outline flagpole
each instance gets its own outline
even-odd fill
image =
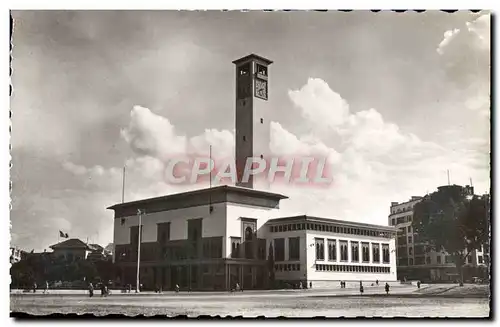
[[[122,191],[122,203],[124,203],[124,198],[125,184],[125,180],[126,166],[124,166],[123,169],[123,176]]]
[[[138,209],[137,213],[138,215],[139,224],[138,229],[138,248],[137,263],[136,282],[136,293],[139,293],[140,291],[140,253],[141,245],[142,223],[142,219],[141,215],[142,215],[141,209]]]
[[[213,168],[211,164],[212,162],[212,145],[210,145],[209,150],[209,159],[210,157],[209,166],[210,164],[209,170],[210,168],[209,187],[211,190],[212,186],[212,168]],[[210,189],[209,192],[209,214],[211,214],[213,210],[212,201],[212,194]]]

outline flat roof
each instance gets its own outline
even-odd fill
[[[137,209],[142,209],[149,213],[171,210],[190,207],[220,203],[224,202],[244,204],[265,207],[277,207],[280,200],[289,199],[286,195],[236,186],[223,185],[210,188],[201,189],[162,196],[134,201],[116,204],[107,208],[115,211],[115,218],[131,215],[135,215]]]
[[[254,54],[251,54],[236,60],[232,62],[234,63],[232,64],[237,64],[253,59],[259,60],[264,62],[269,65],[273,63],[274,62],[270,60],[258,55]]]
[[[325,223],[331,223],[335,224],[352,226],[353,227],[368,228],[386,231],[394,232],[398,229],[390,226],[387,226],[371,224],[355,222],[343,220],[328,218],[317,217],[305,215],[300,215],[298,216],[287,217],[271,219],[266,222],[266,224],[281,223],[295,221],[303,221]]]

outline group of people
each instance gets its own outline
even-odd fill
[[[363,283],[361,280],[359,283],[359,290],[362,295],[364,292],[364,288]],[[385,287],[386,294],[388,294],[390,289],[390,285],[386,282]],[[346,288],[346,282],[344,281],[340,281],[340,288]],[[379,285],[379,281],[377,279],[375,283],[377,287]],[[418,282],[418,286],[420,289],[420,285]],[[374,285],[372,284],[371,284],[372,286]]]
[[[110,295],[110,291],[105,283],[99,283],[98,285],[100,289],[101,293],[101,297],[105,297],[109,295]],[[89,293],[89,297],[93,297],[94,295],[94,287],[92,283],[89,283],[88,289]]]
[[[47,294],[49,289],[49,284],[47,280],[44,285],[43,294]],[[31,289],[33,293],[36,293],[36,291],[38,288],[38,286],[36,282],[33,282],[32,287]],[[29,291],[29,287],[28,289],[25,291]]]

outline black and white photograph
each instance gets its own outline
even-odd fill
[[[492,12],[487,10],[428,11],[352,10],[19,10],[10,10],[10,262],[10,316],[16,319],[73,313],[85,317],[119,316],[286,318],[491,318],[492,175],[491,150],[491,46]]]

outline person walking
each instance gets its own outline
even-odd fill
[[[418,289],[420,289],[421,283],[420,281],[417,281],[417,285]]]
[[[389,293],[389,291],[390,287],[388,283],[386,283],[385,285],[385,289],[387,296]]]
[[[46,281],[45,284],[44,293],[43,291],[44,294],[48,293],[49,285],[48,281]]]
[[[309,288],[312,289],[312,282],[309,283]]]
[[[92,283],[89,283],[88,289],[89,291],[89,297],[92,298],[94,294],[94,288]]]
[[[360,283],[360,287],[359,285],[360,289],[360,294],[363,295],[364,289],[362,282],[361,280]]]
[[[379,280],[377,278],[376,282],[376,286],[380,285],[379,284]]]

